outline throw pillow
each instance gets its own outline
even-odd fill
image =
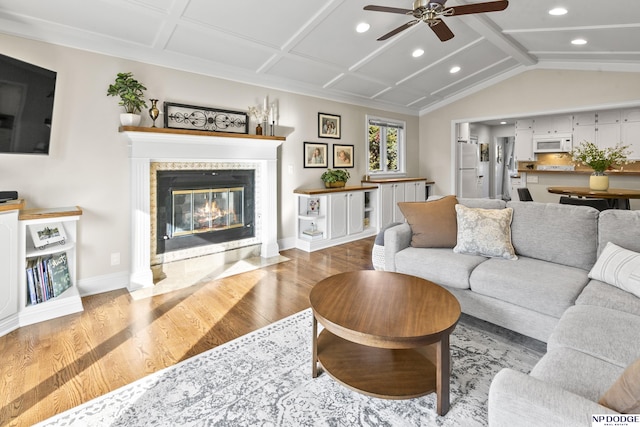
[[[605,393],[599,400],[600,404],[621,413],[630,414],[636,414],[640,413],[640,358],[625,369],[621,376],[616,381]]]
[[[640,253],[634,252],[623,248],[613,243],[608,242],[589,273],[588,277],[615,286],[640,297],[640,280],[638,280],[640,273]]]
[[[398,206],[412,230],[412,235],[411,246],[416,247],[438,247],[451,248],[456,245],[456,217],[455,206],[458,202],[455,196],[447,196],[437,200],[422,202],[399,202]]]
[[[497,209],[470,208],[459,204],[455,206],[457,217],[457,244],[452,251],[459,253],[478,255],[516,260],[515,250],[511,241],[511,224],[513,213],[513,208]]]

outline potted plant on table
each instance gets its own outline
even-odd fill
[[[580,164],[590,167],[594,172],[590,178],[590,189],[598,191],[608,190],[609,184],[608,176],[604,172],[615,166],[620,166],[631,163],[628,158],[631,154],[629,146],[619,143],[613,147],[599,148],[593,142],[584,141],[569,153],[574,163]]]
[[[119,105],[124,106],[125,112],[120,115],[121,124],[124,126],[137,126],[140,122],[141,117],[139,113],[141,112],[142,108],[146,108],[146,104],[143,98],[144,92],[147,88],[134,78],[131,72],[125,73],[118,73],[114,83],[108,86],[107,96],[119,96],[120,100]]]
[[[325,188],[331,188],[344,187],[347,181],[350,177],[349,172],[345,170],[335,169],[329,169],[321,175],[321,179],[325,184]]]

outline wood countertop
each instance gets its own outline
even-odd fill
[[[71,207],[49,208],[36,208],[20,210],[19,219],[23,220],[44,219],[61,217],[72,216],[77,216],[82,215],[82,209],[77,206]]]
[[[405,177],[403,178],[388,178],[372,179],[365,181],[361,181],[362,183],[373,184],[379,184],[396,183],[405,182],[424,181],[428,184],[434,184],[434,181],[430,181],[426,178],[420,177]]]
[[[294,192],[295,194],[314,195],[331,193],[335,193],[355,191],[362,191],[371,190],[376,187],[370,186],[344,186],[346,187],[332,188],[327,188],[305,189],[295,189]]]
[[[19,199],[15,200],[11,200],[3,203],[0,203],[0,212],[6,212],[14,210],[19,210],[23,209],[25,205],[24,203],[24,199]]]
[[[589,175],[593,174],[593,170],[575,170],[571,171],[561,170],[548,170],[526,169],[518,169],[518,173],[539,174],[549,174],[553,175],[562,174],[585,175]],[[608,175],[613,176],[640,176],[640,171],[628,171],[613,170],[604,172]]]

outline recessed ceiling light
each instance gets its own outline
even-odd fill
[[[458,73],[461,69],[461,67],[457,66],[455,66],[451,68],[449,72],[453,74]]]
[[[503,125],[507,124],[507,122],[505,121],[501,121],[500,124]]]
[[[370,25],[368,23],[362,22],[357,25],[356,30],[359,33],[363,33],[369,30],[370,29]]]
[[[562,7],[557,7],[548,11],[549,14],[555,16],[559,16],[564,15],[568,13],[567,9],[566,9]]]
[[[417,58],[421,56],[425,53],[423,49],[418,48],[412,52],[412,56],[415,58]]]
[[[578,38],[580,39],[575,39],[570,42],[574,45],[583,45],[587,44],[587,41],[584,39],[582,39]]]

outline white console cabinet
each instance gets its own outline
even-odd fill
[[[377,231],[376,204],[378,192],[377,188],[365,187],[345,187],[337,189],[300,189],[295,191],[297,211],[296,230],[296,247],[309,252],[375,235]]]
[[[19,327],[18,312],[18,258],[17,254],[18,242],[18,217],[19,209],[24,205],[22,200],[8,201],[0,205],[0,296],[0,337]]]
[[[404,217],[398,206],[398,203],[408,201],[414,202],[425,201],[427,180],[424,178],[403,178],[399,179],[385,179],[365,181],[361,184],[372,186],[377,186],[379,190],[378,210],[379,214],[379,220],[378,227],[381,229],[394,222],[404,222]]]

